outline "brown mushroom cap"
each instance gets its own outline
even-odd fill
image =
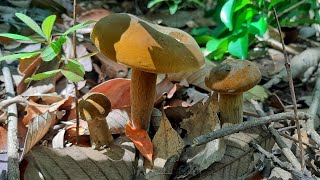
[[[211,70],[209,75],[206,76],[205,81],[206,86],[212,90],[219,93],[226,94],[238,94],[246,91],[250,89],[260,82],[261,78],[261,74],[257,66],[253,63],[249,61],[243,60],[227,59],[219,65],[215,67]]]
[[[177,29],[156,25],[141,19],[131,14],[119,13],[121,14],[113,14],[100,19],[95,25],[91,34],[91,39],[101,52],[109,58],[115,61],[140,70],[153,73],[171,73],[196,70],[204,65],[204,58],[198,45],[190,35],[183,31]]]

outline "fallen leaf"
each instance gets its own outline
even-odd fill
[[[215,64],[206,59],[205,64],[200,70],[193,72],[184,72],[178,73],[168,74],[168,79],[172,81],[175,81],[179,82],[184,81],[188,82],[188,83],[196,86],[206,90],[210,92],[211,90],[208,88],[206,86],[204,82],[205,76],[209,74],[210,70],[215,66]]]
[[[89,93],[92,92],[98,92],[103,94],[107,96],[111,103],[112,110],[113,109],[118,109],[122,108],[129,107],[131,103],[130,96],[130,84],[131,80],[129,79],[120,78],[116,78],[104,82],[96,86],[89,91]]]
[[[82,13],[81,14],[78,18],[79,23],[83,23],[83,22],[91,20],[96,21],[100,20],[102,18],[111,14],[113,12],[105,9],[92,9],[87,11],[86,11]],[[84,34],[91,33],[93,27],[95,23],[93,23],[85,27],[78,30],[77,29],[77,33]]]
[[[244,98],[249,101],[252,99],[262,101],[262,102],[269,97],[268,96],[268,95],[266,91],[262,86],[257,85],[255,86],[251,89],[245,92],[244,94]]]
[[[101,62],[101,69],[104,74],[110,78],[122,78],[127,77],[128,73],[128,68],[125,66],[117,63],[108,58],[101,53],[99,53],[94,56],[95,57]],[[84,46],[91,52],[95,52],[99,50],[91,43],[84,43]]]
[[[188,109],[193,114],[188,118],[181,123],[181,127],[186,130],[187,130],[186,141],[189,145],[195,137],[206,134],[220,128],[219,120],[217,114],[218,105],[218,101],[217,94],[212,94],[204,104],[200,101]],[[217,161],[221,160],[224,155],[226,146],[225,147],[224,139],[220,138],[209,142],[209,143],[200,146],[188,148],[181,158],[182,161],[186,162],[186,164],[196,171],[200,172],[208,168],[212,164]]]
[[[147,170],[146,179],[169,179],[172,173],[173,169],[179,158],[182,152],[185,145],[182,138],[180,136],[172,127],[169,121],[163,112],[162,119],[160,123],[160,126],[154,137],[152,141],[154,149],[153,163],[152,167],[150,163],[147,164]]]
[[[149,136],[146,130],[133,128],[130,124],[130,122],[128,122],[125,130],[125,134],[132,140],[135,145],[135,147],[139,150],[141,154],[151,162],[152,162],[153,150],[153,146]]]
[[[107,123],[109,127],[111,133],[114,134],[121,134],[125,133],[125,128],[127,123],[130,118],[130,108],[126,108],[122,109],[114,109],[110,112],[106,118]]]

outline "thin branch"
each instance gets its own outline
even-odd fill
[[[19,146],[18,135],[18,119],[17,108],[16,104],[10,104],[12,105],[8,106],[7,112],[8,116],[7,121],[8,122],[7,127],[7,144],[8,166],[8,172],[7,174],[8,180],[15,180],[20,179],[19,162],[19,155],[18,150]],[[11,73],[6,62],[7,61],[2,61],[2,71],[5,78],[5,88],[7,96],[8,100],[9,99],[15,96],[15,92],[14,90],[12,74]],[[2,52],[0,50],[0,56],[2,56]]]
[[[77,83],[74,82],[75,95],[74,99],[75,103],[76,115],[76,144],[78,144],[79,140],[79,129],[80,123],[78,109],[78,92]],[[73,13],[73,21],[74,19],[73,25],[76,25],[77,23],[77,0],[74,0]],[[73,53],[74,58],[77,58],[76,47],[77,39],[76,35],[76,31],[74,31],[73,34]]]
[[[258,126],[264,125],[269,123],[274,122],[280,121],[288,119],[293,120],[294,118],[294,113],[290,112],[285,112],[287,113],[280,113],[255,119],[238,124],[223,128],[195,138],[193,140],[193,145],[191,146],[198,146],[209,142],[215,139],[223,137],[246,129],[251,128]],[[297,112],[297,117],[302,120],[307,120],[311,117],[309,115],[303,112]]]
[[[290,91],[294,108],[294,119],[296,124],[298,137],[299,142],[299,146],[301,161],[301,169],[304,170],[305,166],[304,150],[302,146],[302,140],[300,126],[299,121],[297,117],[297,105],[296,100],[294,87],[292,75],[288,55],[285,49],[284,40],[282,36],[281,31],[280,25],[276,11],[274,7],[273,6],[273,11],[277,22],[278,28],[279,33],[282,45],[284,56],[285,54],[285,66],[289,83]]]
[[[251,143],[251,145],[261,153],[267,157],[267,158],[272,160],[272,161],[276,163],[282,168],[285,170],[290,172],[298,176],[299,176],[300,179],[313,180],[314,178],[310,176],[307,176],[302,173],[294,168],[293,168],[291,164],[283,162],[275,156],[272,154],[263,149],[261,146],[255,143]]]
[[[290,7],[281,12],[278,16],[279,17],[280,17],[290,11],[303,4],[307,1],[305,0],[303,0]]]

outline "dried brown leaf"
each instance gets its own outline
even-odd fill
[[[153,164],[153,168],[147,173],[147,179],[168,179],[172,173],[173,168],[180,156],[185,145],[182,138],[180,136],[172,127],[169,121],[166,117],[164,112],[162,118],[159,128],[152,141],[154,148]]]

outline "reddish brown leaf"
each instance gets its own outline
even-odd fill
[[[132,127],[129,122],[126,127],[125,132],[127,136],[128,137],[132,140],[136,147],[141,153],[144,157],[145,157],[151,162],[152,162],[153,150],[153,146],[150,138],[146,131],[142,129],[137,129]]]
[[[98,85],[91,89],[89,92],[98,92],[103,94],[107,96],[109,99],[111,103],[112,107],[112,109],[120,109],[122,108],[129,107],[131,103],[130,96],[130,84],[131,80],[122,78],[117,78],[105,82]]]

